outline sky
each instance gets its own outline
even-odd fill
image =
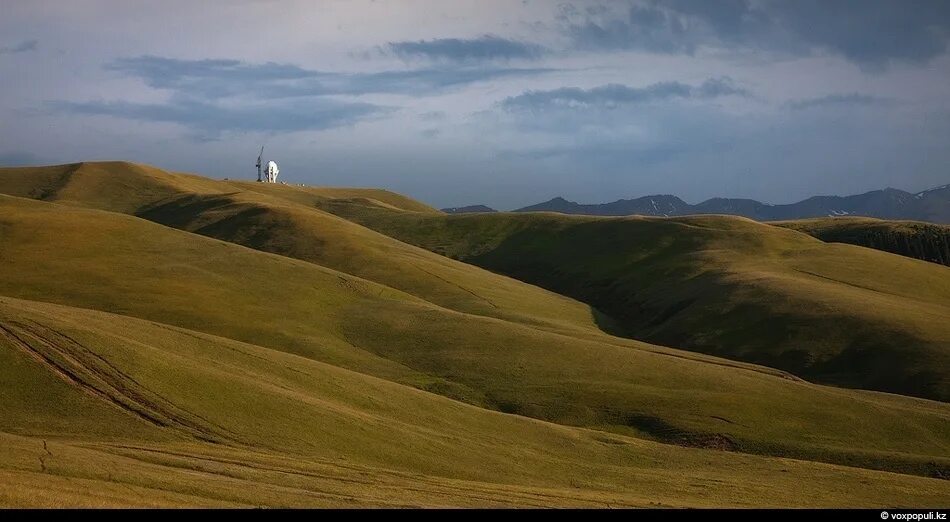
[[[54,164],[88,160],[122,159],[219,178],[255,179],[257,150],[280,164],[282,182],[387,188],[439,207],[485,204],[505,211],[560,196],[586,204],[653,194],[674,194],[693,204],[712,197],[741,197],[779,204],[823,193],[844,195],[891,187],[915,192],[950,182],[950,0],[631,0],[627,1],[457,0],[230,0],[226,1],[4,0],[0,26],[0,165]]]

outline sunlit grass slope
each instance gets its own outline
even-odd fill
[[[771,370],[582,331],[575,336],[538,326],[453,311],[392,288],[309,263],[184,232],[125,215],[5,196],[0,197],[0,251],[6,266],[0,274],[0,295],[92,308],[157,321],[272,348],[428,390],[477,405],[561,423],[588,426],[681,444],[805,458],[928,475],[943,475],[950,466],[950,405],[922,400],[812,385]]]
[[[162,201],[139,212],[140,217],[170,226],[261,250],[307,261],[384,284],[453,310],[542,326],[557,331],[599,334],[594,312],[589,306],[546,290],[457,261],[399,241],[308,205],[292,201],[297,190],[287,189],[288,199],[247,192],[218,195],[187,195]]]
[[[152,166],[121,161],[93,161],[41,167],[0,167],[0,187],[3,193],[20,197],[75,204],[119,212],[130,213],[167,197],[185,194],[213,194],[249,191],[273,195],[310,206],[319,201],[331,199],[397,210],[438,213],[434,208],[399,194],[379,189],[316,187],[276,184],[264,184],[235,181],[218,181],[190,174],[169,172]]]
[[[948,481],[801,461],[666,445],[615,434],[567,427],[481,409],[401,385],[275,350],[118,315],[3,297],[0,302],[0,388],[0,506],[20,506],[724,506],[912,506],[941,504],[950,494]]]
[[[199,176],[184,174],[174,174],[151,166],[116,161],[112,162],[89,162],[43,167],[0,168],[0,185],[4,194],[106,209],[121,212],[133,212],[142,206],[159,199],[187,192],[222,192],[222,184]]]
[[[439,213],[432,208],[392,192],[373,189],[324,188],[211,180],[191,175],[169,173],[156,168],[121,162],[90,162],[52,167],[0,169],[0,192],[13,195],[132,214],[175,227],[262,250],[305,260],[393,287],[454,310],[537,324],[553,329],[589,330],[598,334],[594,311],[588,306],[543,289],[461,263],[393,239],[315,208],[329,199],[393,210]]]
[[[331,200],[323,208],[404,241],[511,276],[587,302],[617,320],[627,335],[652,342],[778,367],[821,382],[901,393],[943,400],[950,396],[950,268],[850,245],[824,243],[807,235],[741,218],[721,216],[670,218],[600,218],[554,214],[428,215],[395,212]]]

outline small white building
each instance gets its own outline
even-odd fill
[[[277,183],[277,179],[279,174],[279,169],[277,163],[272,160],[267,163],[266,172],[265,170],[266,178],[266,182],[271,183]]]
[[[257,182],[277,183],[277,179],[279,174],[279,169],[277,163],[272,160],[268,161],[266,168],[262,173],[262,159],[264,147],[262,145],[256,164],[258,177]]]

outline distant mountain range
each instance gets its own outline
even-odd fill
[[[497,212],[496,210],[487,206],[483,205],[469,205],[471,206],[443,208],[441,211],[446,213],[453,214],[476,213],[486,213]]]
[[[655,195],[600,204],[581,204],[558,197],[545,202],[515,210],[515,212],[531,212],[544,211],[574,214],[613,216],[636,215],[659,216],[677,216],[697,214],[722,214],[742,216],[761,221],[843,216],[861,216],[885,219],[917,220],[938,223],[950,223],[950,185],[945,185],[914,194],[891,188],[849,196],[815,196],[793,204],[772,205],[749,199],[721,198],[710,199],[696,205],[691,205],[673,195]],[[489,212],[494,210],[482,205],[443,210],[452,213],[477,212]]]

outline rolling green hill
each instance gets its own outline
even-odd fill
[[[113,505],[290,506],[652,506],[779,505],[785,506],[914,505],[939,503],[950,491],[947,481],[806,462],[676,447],[608,433],[565,427],[484,410],[400,385],[281,352],[159,324],[94,311],[0,297],[0,412],[0,504],[7,506],[109,506]]]
[[[0,192],[27,197],[44,194],[46,200],[137,215],[167,225],[270,252],[312,262],[409,292],[431,302],[460,311],[547,325],[554,329],[588,329],[595,324],[590,307],[542,289],[485,271],[406,244],[317,209],[317,205],[333,200],[377,208],[437,213],[434,209],[384,190],[320,188],[234,182],[216,182],[200,177],[167,173],[158,169],[120,162],[76,164],[39,169],[0,169]],[[71,190],[52,191],[45,180],[51,171],[69,173]]]
[[[943,400],[950,398],[950,297],[950,274],[946,267],[850,245],[827,244],[803,234],[742,218],[719,216],[668,218],[603,218],[550,214],[434,215],[408,214],[332,201],[323,208],[402,240],[587,302],[614,319],[615,332],[662,345],[678,347],[779,368],[819,382],[907,394]]]
[[[888,221],[869,218],[845,218],[839,217],[775,222],[771,224],[803,232],[826,242],[845,243],[871,248],[922,260],[950,266],[950,226],[910,221]]]
[[[0,167],[0,185],[3,194],[84,206],[131,214],[164,198],[187,194],[224,194],[242,191],[276,194],[283,198],[307,205],[323,200],[330,199],[397,210],[438,213],[435,209],[399,194],[379,189],[324,188],[251,183],[236,181],[216,181],[197,175],[169,172],[151,166],[120,161],[87,162],[41,167]]]
[[[435,210],[381,190],[312,188],[209,180],[121,163],[0,170],[0,191],[21,197],[0,196],[0,297],[0,347],[7,349],[0,390],[0,437],[20,451],[0,455],[0,470],[15,487],[0,487],[0,503],[55,502],[55,491],[75,502],[126,503],[144,493],[156,503],[388,505],[406,498],[423,505],[572,505],[664,503],[682,505],[792,504],[790,497],[771,490],[797,484],[813,505],[874,505],[882,499],[946,499],[948,482],[788,459],[788,457],[937,477],[950,475],[950,406],[941,402],[809,384],[781,371],[612,336],[603,331],[629,327],[623,314],[611,319],[581,302],[412,246],[356,224],[361,221],[394,236],[416,231],[407,241],[481,262],[494,252],[501,255],[519,223],[535,223],[561,241],[575,222],[624,222],[633,220],[577,220],[549,223],[550,216],[524,215],[517,221],[467,221],[463,231]],[[711,254],[701,241],[716,238],[722,269],[775,268],[727,255],[730,248],[775,249],[769,260],[790,263],[782,247],[829,246],[801,234],[763,225],[770,233],[695,219],[696,237],[672,249],[663,235],[639,238],[667,250],[671,271],[687,260]],[[879,282],[885,304],[896,295],[919,309],[945,306],[940,280],[916,296],[906,281]],[[49,490],[43,490],[47,440],[55,453],[68,455]],[[196,486],[188,469],[209,473],[207,484]],[[367,479],[370,489],[347,486],[354,475]],[[83,464],[91,457],[107,462],[98,467]],[[111,484],[117,474],[131,490]],[[621,264],[602,263],[605,275]],[[904,276],[919,285],[918,271]],[[234,492],[236,478],[248,483]]]
[[[354,275],[401,290],[452,310],[539,325],[558,331],[588,332],[596,326],[589,306],[528,284],[492,273],[401,242],[313,207],[253,192],[241,192],[222,195],[188,195],[163,201],[138,213],[140,217],[180,229],[269,252],[299,259]]]
[[[119,313],[260,345],[421,388],[485,407],[566,424],[601,427],[688,445],[724,447],[758,453],[797,456],[926,474],[943,473],[949,425],[945,405],[813,386],[776,371],[606,336],[593,326],[575,336],[535,326],[449,310],[400,291],[307,262],[266,253],[168,228],[131,216],[0,196],[0,227],[6,240],[2,253],[8,270],[0,275],[0,295]],[[906,435],[907,425],[918,425],[919,437]],[[818,425],[823,443],[811,443]]]

